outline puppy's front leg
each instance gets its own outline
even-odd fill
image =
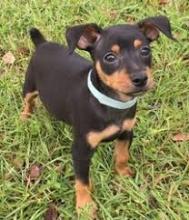
[[[131,144],[133,136],[133,131],[126,131],[116,140],[114,156],[115,156],[115,168],[118,174],[122,176],[132,176],[133,174],[129,166],[128,167],[129,153],[129,148]]]
[[[95,219],[96,217],[96,206],[91,197],[91,184],[89,180],[89,168],[92,155],[93,155],[93,151],[89,144],[85,143],[87,142],[79,137],[74,140],[74,142],[72,148],[72,154],[74,166],[75,175],[76,183],[75,181],[76,199],[76,208],[79,215],[85,207],[89,208],[90,215],[90,219]]]

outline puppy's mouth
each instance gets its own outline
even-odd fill
[[[136,89],[133,91],[128,93],[128,95],[136,97],[137,96],[141,96],[148,91],[148,88],[144,88],[140,89]]]
[[[139,87],[141,88],[135,88],[130,92],[124,93],[127,94],[129,96],[135,97],[144,95],[145,93],[149,91],[154,89],[155,88],[155,84],[153,82],[153,85],[149,86]]]

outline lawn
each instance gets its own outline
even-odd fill
[[[163,1],[159,0],[146,0],[142,1],[134,0],[91,0],[30,0],[0,1],[0,220],[43,220],[48,206],[52,203],[56,206],[60,219],[68,220],[77,219],[75,210],[74,191],[74,180],[70,150],[72,139],[71,128],[61,122],[57,122],[50,117],[39,101],[34,115],[26,122],[20,121],[20,114],[22,107],[22,86],[28,62],[34,48],[27,31],[32,27],[38,27],[49,40],[65,43],[65,30],[67,26],[81,23],[94,22],[104,27],[109,25],[137,21],[148,16],[160,15],[167,15],[170,19],[173,28],[173,32],[178,42],[171,41],[163,35],[157,42],[153,42],[153,70],[156,83],[156,89],[142,97],[138,100],[137,124],[135,131],[135,138],[130,150],[131,154],[130,165],[135,172],[135,178],[122,178],[115,175],[112,157],[112,143],[100,146],[92,161],[91,176],[94,186],[94,199],[98,205],[99,220],[148,220],[185,220],[189,219],[189,141],[176,142],[171,139],[175,133],[189,133],[189,4],[188,0]],[[35,164],[40,170],[40,174],[31,184],[27,178],[30,167]],[[16,61],[12,64],[7,64],[1,59],[9,50],[14,56]],[[84,51],[83,56],[89,57]]]

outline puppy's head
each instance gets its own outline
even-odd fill
[[[144,92],[153,87],[154,84],[151,72],[151,54],[150,43],[153,41],[158,39],[160,31],[161,32],[174,41],[171,31],[171,27],[168,18],[164,16],[159,16],[157,17],[151,17],[143,20],[138,23],[131,25],[126,24],[113,26],[105,29],[103,29],[95,24],[88,24],[76,26],[69,28],[66,33],[66,36],[70,52],[73,52],[76,47],[80,49],[88,51],[93,59],[97,74],[103,83],[121,95],[130,96],[136,96]]]

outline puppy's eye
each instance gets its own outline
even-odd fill
[[[142,56],[149,56],[151,51],[149,47],[147,46],[143,46],[142,48],[141,46],[140,53]]]
[[[116,61],[117,59],[116,55],[114,53],[110,52],[106,54],[105,54],[104,58],[103,58],[105,62],[112,63]]]

